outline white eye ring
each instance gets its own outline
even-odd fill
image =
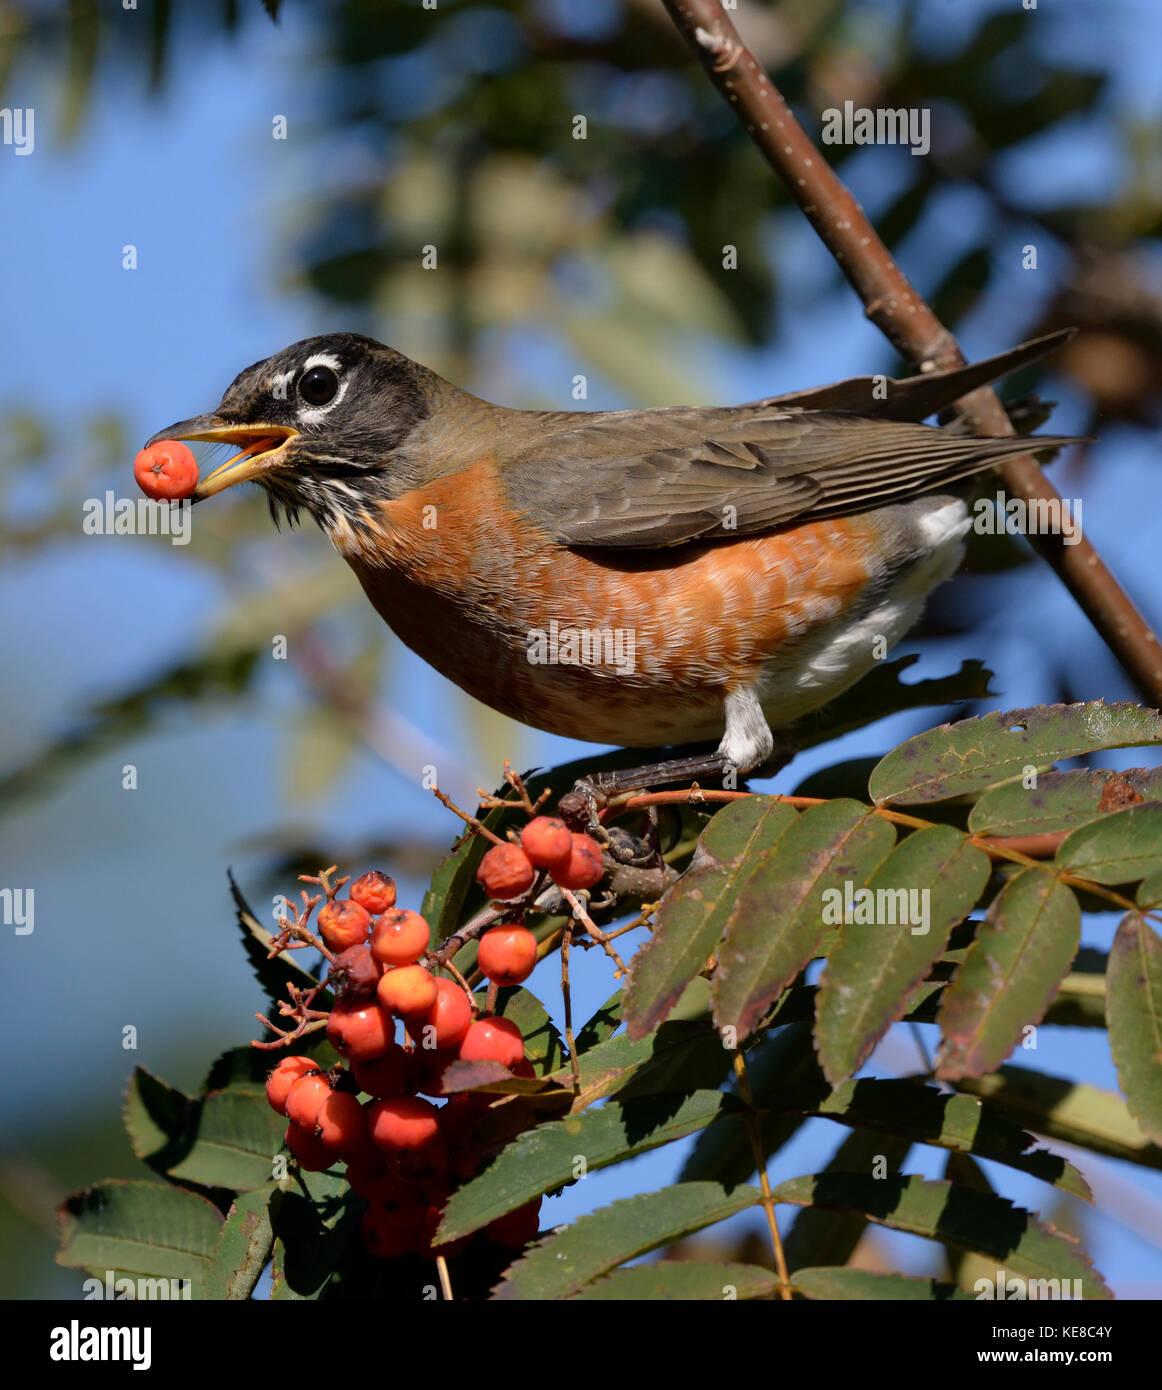
[[[324,366],[333,371],[338,379],[338,388],[333,398],[328,402],[320,406],[310,406],[300,401],[297,413],[299,421],[305,424],[317,424],[340,403],[346,393],[348,380],[338,359],[328,353],[318,353],[309,358],[296,375],[299,380],[315,367]]]

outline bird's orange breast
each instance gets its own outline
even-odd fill
[[[345,524],[331,534],[380,614],[407,645],[478,699],[535,726],[600,741],[653,744],[715,737],[722,729],[721,697],[733,686],[758,679],[764,667],[855,606],[878,569],[878,532],[872,516],[820,520],[774,534],[649,551],[573,550],[561,546],[510,508],[491,460],[481,460],[381,506],[360,529]]]

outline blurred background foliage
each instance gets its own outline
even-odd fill
[[[570,407],[575,375],[588,378],[588,407],[723,402],[861,372],[902,370],[886,344],[865,332],[858,305],[680,41],[658,0],[472,0],[335,0],[315,5],[237,0],[142,0],[131,22],[119,0],[0,0],[0,101],[21,106],[36,87],[40,146],[55,159],[82,145],[100,92],[114,88],[139,120],[167,121],[166,91],[214,45],[237,43],[251,64],[268,49],[304,96],[292,137],[307,153],[278,217],[250,227],[273,286],[312,326],[370,332],[472,389],[511,405]],[[734,20],[812,133],[829,105],[931,108],[932,153],[824,146],[936,313],[987,352],[1066,323],[1082,331],[1052,366],[1051,394],[1065,403],[1064,427],[1145,452],[1162,401],[1162,122],[1157,105],[1132,96],[1130,49],[1159,37],[1147,4],[1104,7],[1102,36],[1086,41],[1092,6],[956,5],[886,0],[740,0]],[[43,797],[66,795],[96,758],[115,757],[176,717],[220,721],[249,702],[281,735],[269,815],[233,842],[257,898],[322,862],[383,863],[422,882],[452,836],[428,820],[352,825],[328,813],[328,796],[369,752],[414,787],[425,763],[464,799],[508,757],[516,763],[560,761],[562,748],[442,689],[438,734],[400,694],[401,647],[389,638],[321,537],[276,541],[258,492],[199,513],[193,545],[175,552],[159,537],[165,561],[210,572],[218,608],[180,631],[180,652],[126,664],[124,679],[45,729],[23,714],[2,750],[0,813],[17,818]],[[65,420],[34,397],[0,398],[0,482],[5,568],[26,569],[78,542],[78,498],[129,492],[128,464],[138,439],[178,413],[145,400]],[[0,1172],[0,1238],[49,1250],[51,1194],[118,1168],[115,1117],[103,1113],[79,1130],[50,1115]],[[957,656],[988,655],[982,624],[1006,604],[1020,608],[1033,564],[1024,545],[1005,537],[973,538],[971,566],[982,578],[940,591],[911,647],[958,638]],[[1039,700],[1083,694],[1076,645],[1045,646]],[[1058,465],[1062,493],[1102,491],[1097,448]],[[270,642],[286,635],[296,698],[268,699]],[[220,390],[243,365],[225,342],[211,368]],[[198,1064],[239,1037],[209,1026]],[[27,1271],[0,1275],[0,1295],[28,1293]],[[1045,392],[1044,377],[1026,372],[1009,393]],[[1038,275],[1022,279],[1020,253],[1037,247]],[[1133,696],[1117,677],[1089,695]],[[424,247],[437,248],[438,272],[422,268]],[[738,269],[723,269],[724,247],[736,246]]]

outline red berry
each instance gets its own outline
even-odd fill
[[[456,1047],[427,1051],[422,1048],[416,1050],[412,1055],[415,1069],[414,1084],[416,1090],[426,1095],[437,1096],[444,1095],[444,1074],[449,1065],[459,1060],[459,1055]]]
[[[317,1116],[317,1131],[319,1139],[335,1154],[357,1154],[367,1146],[368,1134],[365,1116],[361,1105],[354,1095],[343,1091],[333,1091],[322,1104]]]
[[[538,1197],[530,1203],[495,1220],[485,1228],[485,1234],[491,1239],[508,1248],[521,1249],[538,1235],[539,1229],[539,1216],[542,1198]]]
[[[409,1019],[420,1018],[427,1014],[437,1000],[438,992],[435,979],[424,967],[413,964],[390,969],[381,977],[377,989],[379,1003],[385,1009]]]
[[[352,1190],[365,1199],[369,1199],[375,1183],[385,1176],[386,1171],[382,1154],[373,1148],[348,1159],[346,1169],[346,1179]]]
[[[459,1047],[460,1060],[475,1061],[495,1060],[510,1068],[523,1059],[524,1050],[523,1038],[517,1025],[508,1019],[494,1017],[478,1019],[470,1026]]]
[[[320,1110],[331,1093],[331,1087],[327,1077],[317,1072],[303,1077],[291,1087],[286,1100],[285,1113],[293,1123],[306,1130],[313,1132],[317,1124]]]
[[[373,995],[381,974],[381,968],[366,944],[351,946],[337,955],[333,969],[327,983],[342,996]]]
[[[479,942],[477,966],[489,980],[503,986],[520,984],[532,974],[537,958],[537,942],[532,932],[522,925],[513,924],[494,927],[487,931]]]
[[[431,934],[429,924],[421,915],[406,909],[392,909],[379,918],[374,926],[371,941],[371,952],[383,966],[406,966],[416,963],[429,947]]]
[[[302,1168],[307,1171],[322,1171],[332,1166],[336,1161],[336,1154],[319,1140],[314,1133],[291,1122],[286,1132],[285,1144]]]
[[[370,1101],[366,1110],[369,1131],[374,1142],[382,1151],[390,1153],[423,1149],[432,1144],[438,1134],[438,1109],[427,1101],[412,1095]]]
[[[361,1090],[375,1098],[385,1098],[403,1094],[408,1091],[411,1077],[411,1069],[408,1054],[400,1047],[393,1044],[384,1055],[372,1061],[354,1063],[352,1069],[354,1077]]]
[[[350,898],[364,908],[371,916],[377,916],[393,907],[396,901],[396,885],[392,879],[378,871],[369,871],[351,883],[348,891]]]
[[[601,847],[587,834],[573,833],[571,854],[568,862],[564,867],[551,870],[551,877],[561,887],[571,890],[589,888],[598,882],[604,874]]]
[[[199,479],[198,465],[192,451],[181,441],[163,440],[149,446],[136,455],[134,463],[134,476],[141,490],[153,500],[180,500],[190,497],[195,490]]]
[[[332,1010],[327,1026],[327,1036],[338,1053],[352,1061],[369,1061],[383,1055],[394,1043],[395,1022],[376,1002],[354,997],[339,1000]]]
[[[372,1206],[388,1208],[416,1200],[420,1195],[420,1185],[415,1179],[402,1172],[380,1153],[383,1166],[379,1175],[370,1185],[367,1193],[363,1194]]]
[[[537,867],[553,869],[567,865],[572,851],[572,834],[562,820],[552,817],[538,816],[530,821],[521,832],[521,845],[531,861]]]
[[[409,1019],[406,1025],[408,1033],[425,1052],[432,1052],[455,1047],[462,1039],[472,1022],[473,1007],[463,987],[451,980],[439,976],[435,981],[438,994],[427,1014],[421,1019]]]
[[[339,952],[366,942],[371,920],[367,910],[349,899],[334,899],[326,904],[319,913],[318,922],[320,933],[331,951]]]
[[[491,847],[484,855],[477,872],[477,878],[490,898],[505,900],[519,898],[531,888],[536,876],[536,871],[529,857],[520,846],[508,842]]]
[[[308,1057],[300,1056],[286,1056],[269,1072],[265,1085],[267,1099],[271,1106],[280,1114],[285,1115],[287,1098],[290,1090],[295,1083],[309,1073],[319,1071],[318,1063]]]
[[[372,1254],[384,1258],[396,1258],[415,1251],[422,1237],[422,1227],[427,1208],[415,1202],[391,1208],[369,1207],[361,1219],[361,1233],[365,1245]]]

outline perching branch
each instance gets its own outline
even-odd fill
[[[745,46],[719,0],[663,0],[674,23],[702,62],[708,74],[820,237],[865,305],[866,314],[904,357],[922,372],[953,367],[965,362],[956,341],[908,281],[851,194],[821,156],[754,55]],[[1058,575],[1150,704],[1162,707],[1162,646],[1087,538],[1066,547],[1062,536],[1031,534],[1026,538]],[[1004,462],[1000,470],[1008,492],[1026,501],[1060,502],[1059,494],[1031,455]],[[956,408],[980,434],[1000,436],[1015,433],[997,396],[986,386],[962,398]]]

